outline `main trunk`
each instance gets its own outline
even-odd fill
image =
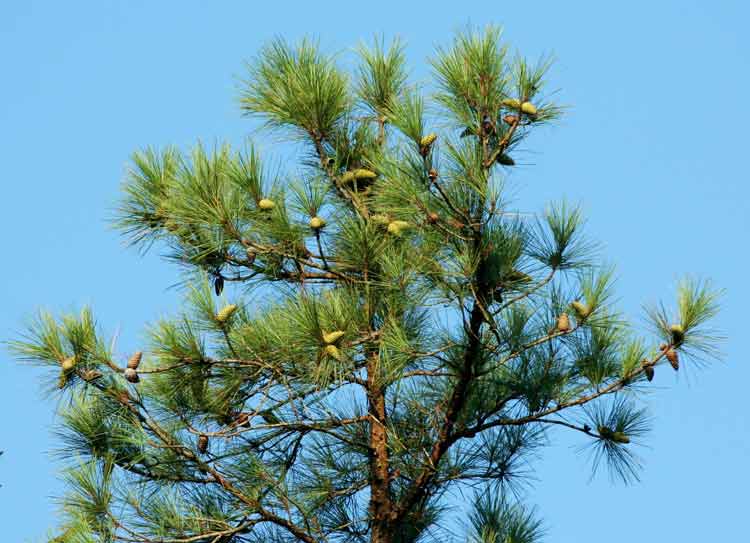
[[[387,443],[386,420],[385,391],[379,383],[377,376],[377,353],[369,357],[367,368],[368,404],[368,410],[370,417],[370,455],[369,459],[370,467],[370,499],[369,510],[371,521],[371,543],[391,543],[391,521],[392,505],[390,491],[389,463]]]

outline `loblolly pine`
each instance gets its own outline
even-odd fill
[[[183,152],[172,147],[135,152],[126,180],[118,225],[137,245],[165,247],[187,273],[184,307],[148,326],[148,370],[132,358],[124,371],[114,361],[121,357],[88,310],[58,318],[43,313],[13,348],[20,357],[50,368],[52,393],[66,399],[58,403],[69,464],[60,531],[73,541],[269,541],[402,543],[443,539],[450,530],[459,540],[537,543],[541,522],[516,501],[527,463],[561,432],[574,432],[615,477],[630,481],[638,475],[634,452],[649,428],[639,393],[653,377],[655,365],[670,363],[678,346],[685,365],[714,352],[715,338],[706,325],[717,312],[717,294],[707,282],[682,281],[674,314],[659,304],[647,310],[655,339],[631,329],[613,303],[612,269],[604,265],[583,234],[580,208],[550,203],[534,223],[507,207],[502,159],[533,145],[535,128],[554,122],[563,112],[546,91],[547,62],[531,63],[509,52],[496,28],[462,33],[432,58],[434,82],[428,93],[408,83],[402,44],[361,46],[359,67],[349,76],[313,41],[270,43],[250,63],[239,101],[244,111],[272,130],[289,171],[274,173],[251,142],[238,152],[225,144]],[[217,309],[215,295],[227,288],[235,302]],[[218,269],[231,285],[211,285]],[[471,498],[465,506],[450,498],[461,493]],[[458,521],[469,506],[470,527]],[[72,356],[77,362],[66,370],[60,365]]]

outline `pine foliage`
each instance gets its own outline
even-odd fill
[[[410,542],[443,539],[456,509],[455,491],[475,496],[463,540],[485,543],[536,543],[545,532],[537,515],[519,503],[532,471],[531,461],[563,430],[578,434],[595,470],[606,465],[615,479],[636,480],[641,462],[634,450],[650,426],[638,396],[676,351],[688,366],[716,358],[719,336],[709,325],[717,311],[719,293],[710,283],[688,279],[680,285],[674,311],[663,303],[646,308],[655,338],[628,324],[613,304],[613,268],[599,261],[598,246],[584,235],[582,209],[565,202],[548,205],[535,222],[512,212],[506,199],[506,181],[518,150],[536,130],[558,119],[563,111],[547,89],[548,58],[532,64],[503,44],[499,28],[464,31],[431,59],[434,86],[409,85],[404,49],[400,41],[359,46],[360,65],[350,75],[314,41],[273,41],[250,63],[239,101],[244,112],[274,130],[300,159],[286,171],[270,169],[251,142],[243,148],[197,146],[185,153],[173,147],[136,151],[127,172],[117,225],[136,247],[163,246],[187,274],[184,305],[178,313],[149,325],[143,354],[116,353],[90,310],[58,317],[42,312],[12,348],[21,360],[48,367],[51,393],[62,398],[60,434],[68,493],[60,499],[64,522],[54,541],[98,543],[121,541],[196,543],[283,541]]]

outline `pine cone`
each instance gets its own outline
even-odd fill
[[[224,279],[222,275],[221,274],[217,274],[214,280],[214,288],[216,296],[220,296],[223,290],[224,286]]]
[[[675,371],[679,371],[679,359],[677,351],[671,348],[670,348],[665,351],[665,356]]]
[[[68,373],[74,370],[77,363],[77,358],[75,355],[70,357],[66,358],[61,361],[61,368],[64,373]]]
[[[387,215],[379,214],[375,214],[370,217],[370,220],[375,223],[381,225],[386,225],[390,223],[390,219]]]
[[[365,179],[373,179],[377,177],[377,173],[367,169],[360,168],[353,171],[354,176],[356,180]]]
[[[201,434],[198,439],[197,446],[197,448],[200,454],[204,454],[207,450],[208,449],[209,439],[207,435]]]
[[[425,148],[427,148],[432,145],[437,138],[437,135],[434,133],[430,133],[422,138],[420,141],[420,147],[424,149]]]
[[[428,173],[428,177],[430,181],[434,183],[438,177],[438,173],[436,169],[432,168],[431,168]]]
[[[570,304],[575,313],[578,320],[582,321],[586,319],[590,315],[591,311],[589,307],[585,304],[579,301],[575,301]]]
[[[258,207],[262,210],[267,211],[272,209],[275,207],[275,203],[272,200],[263,198],[265,199],[261,199],[258,203]]]
[[[613,432],[611,435],[611,439],[617,443],[628,444],[630,443],[630,439],[625,433],[621,432]]]
[[[521,111],[526,114],[532,116],[537,114],[537,108],[532,103],[528,102],[524,102],[521,106]]]
[[[88,369],[81,374],[81,378],[86,381],[90,382],[102,377],[103,374],[99,371],[91,369]]]
[[[141,362],[143,352],[139,351],[133,354],[130,358],[127,363],[127,367],[132,369],[137,370]]]
[[[315,230],[321,229],[326,225],[326,221],[322,218],[317,216],[310,218],[309,225],[310,227]]]
[[[129,367],[124,370],[124,375],[127,381],[134,384],[139,382],[140,380],[139,376],[136,370],[132,368]]]
[[[510,98],[509,98],[502,100],[501,104],[510,109],[520,110],[522,106],[520,101],[516,99]]]
[[[511,125],[516,124],[520,118],[516,115],[512,115],[508,114],[510,115],[504,115],[503,120],[506,124]]]
[[[333,344],[340,340],[346,333],[343,331],[339,330],[333,332],[327,333],[323,335],[323,341],[327,344]]]
[[[650,364],[648,360],[643,360],[642,362],[642,366],[643,368],[648,381],[650,382],[653,380],[655,373],[654,367]]]
[[[343,356],[340,350],[334,344],[330,344],[325,346],[325,353],[329,356],[339,361],[343,360]]]
[[[222,309],[218,312],[215,318],[219,324],[223,324],[227,322],[237,309],[237,304],[229,304]]]
[[[408,229],[412,225],[405,221],[397,220],[389,223],[387,228],[389,233],[393,234],[398,236],[402,234],[404,230]]]
[[[570,322],[567,313],[561,313],[557,320],[557,326],[556,324],[557,331],[562,332],[569,332],[571,328]]]
[[[355,180],[355,176],[353,171],[347,171],[342,175],[340,180],[341,184],[347,184]]]

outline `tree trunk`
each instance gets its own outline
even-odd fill
[[[391,522],[392,504],[390,492],[389,464],[387,443],[386,420],[385,391],[377,381],[377,352],[369,357],[367,366],[368,404],[368,411],[370,415],[370,488],[371,494],[369,508],[371,523],[371,543],[391,543]]]

